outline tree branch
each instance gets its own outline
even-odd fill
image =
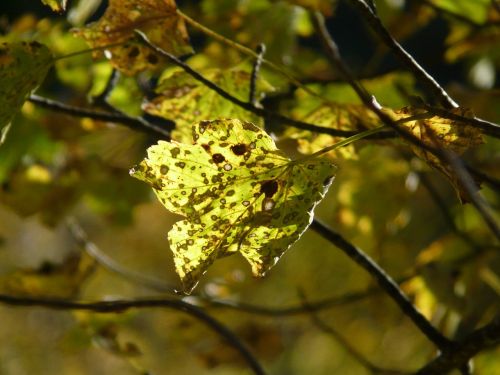
[[[342,237],[342,236],[315,219],[310,227],[323,237],[343,251],[346,255],[358,264],[375,278],[381,287],[397,304],[405,315],[410,318],[424,335],[440,349],[444,351],[448,350],[451,345],[451,341],[444,336],[434,327],[430,323],[416,308],[410,301],[391,277],[369,257],[359,249]]]
[[[233,332],[201,309],[193,305],[178,299],[151,299],[121,300],[90,302],[84,302],[67,300],[52,298],[30,297],[20,297],[0,294],[0,303],[11,306],[42,307],[58,310],[83,310],[104,313],[120,313],[128,309],[151,308],[167,308],[183,312],[202,322],[222,337],[235,349],[240,353],[254,373],[258,375],[265,375],[264,370],[257,360],[249,350]]]
[[[436,99],[446,108],[458,108],[458,105],[438,83],[432,76],[428,74],[408,52],[393,38],[384,26],[374,10],[370,8],[364,0],[351,0],[351,2],[362,14],[364,18],[369,24],[373,30],[377,35],[400,59],[414,74],[415,76],[425,84]]]
[[[240,107],[261,117],[274,119],[280,121],[296,128],[339,137],[349,137],[359,133],[358,131],[349,131],[338,129],[325,127],[293,119],[272,111],[257,107],[251,103],[242,101],[229,93],[211,81],[206,78],[188,65],[173,55],[153,44],[148,40],[147,36],[140,31],[136,30],[136,33],[147,46],[157,53],[168,59],[172,63],[180,67],[187,73],[207,87],[215,92],[225,99]],[[372,139],[381,139],[394,136],[392,132],[383,132],[372,137]]]
[[[312,322],[321,331],[330,336],[336,341],[340,343],[348,353],[360,363],[364,367],[372,373],[376,374],[393,375],[405,375],[410,373],[408,372],[404,372],[399,370],[385,369],[376,366],[363,356],[354,346],[332,327],[328,325],[313,311],[309,310]],[[303,293],[301,291],[300,295],[303,301],[304,307],[308,310],[308,303]]]
[[[257,47],[256,52],[258,56],[253,64],[250,81],[249,102],[255,107],[257,103],[256,92],[256,85],[258,76],[263,59],[264,54],[266,50],[265,44],[261,43]]]
[[[488,324],[483,327],[476,330],[469,334],[466,338],[455,344],[452,350],[442,353],[416,373],[418,375],[440,375],[445,374],[454,369],[465,365],[472,358],[480,352],[494,347],[500,345],[500,314]]]
[[[76,117],[87,117],[95,120],[119,123],[128,127],[133,130],[145,132],[156,137],[159,136],[166,139],[170,139],[170,130],[174,128],[175,124],[173,121],[171,124],[171,128],[166,129],[153,124],[140,117],[132,117],[118,111],[110,112],[96,111],[90,109],[72,106],[47,98],[32,94],[28,100],[33,103],[43,108],[62,113]]]

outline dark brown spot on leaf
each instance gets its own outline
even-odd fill
[[[275,180],[266,180],[268,181],[264,181],[261,185],[260,192],[261,194],[265,194],[266,198],[270,198],[277,192],[279,185],[277,181]]]
[[[246,153],[247,150],[247,146],[244,144],[237,144],[232,146],[231,145],[231,150],[235,155],[240,156]]]
[[[213,161],[218,164],[219,163],[223,163],[221,162],[225,161],[225,157],[221,154],[219,153],[217,153],[213,155],[212,158]]]

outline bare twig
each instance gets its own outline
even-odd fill
[[[124,277],[124,279],[129,281],[163,293],[178,295],[176,291],[176,287],[165,282],[151,277],[146,276],[139,272],[134,271],[125,267],[118,263],[100,250],[98,246],[90,240],[83,229],[74,217],[70,217],[66,220],[66,224],[70,232],[79,245],[84,249],[86,253],[98,262],[101,266],[110,271]]]
[[[450,165],[453,169],[462,186],[467,189],[468,197],[490,230],[500,242],[500,227],[489,206],[482,196],[477,191],[478,189],[474,181],[460,159],[456,155],[449,152],[444,152],[444,154],[447,158]]]
[[[315,219],[311,226],[316,232],[336,246],[375,278],[381,287],[398,305],[404,314],[410,318],[424,335],[439,348],[445,351],[449,349],[451,341],[443,335],[434,327],[430,323],[417,309],[410,301],[392,278],[369,257],[356,247],[330,228]]]
[[[137,30],[136,32],[145,44],[157,53],[165,57],[174,64],[182,68],[187,73],[210,89],[214,91],[222,97],[240,107],[261,117],[274,119],[300,129],[341,137],[348,137],[360,133],[357,131],[348,131],[339,129],[329,128],[297,120],[288,117],[272,111],[257,107],[250,103],[242,101],[229,93],[211,81],[206,78],[188,65],[173,55],[155,45],[150,42],[145,34]],[[379,139],[393,136],[392,132],[384,132],[373,136],[373,138]]]
[[[447,352],[444,352],[418,371],[416,375],[440,375],[445,374],[454,369],[464,366],[469,360],[482,351],[490,349],[500,344],[500,316],[498,316],[488,324],[483,327],[476,330],[469,334],[466,338],[455,344],[453,349]]]
[[[349,354],[358,361],[361,365],[374,374],[395,375],[401,375],[410,374],[409,372],[399,371],[401,370],[384,369],[377,366],[372,363],[367,359],[347,340],[338,332],[332,327],[328,325],[313,311],[309,310],[312,322],[316,325],[315,326],[323,332],[331,336],[335,340],[340,343]],[[304,294],[300,291],[300,295],[303,301],[304,306],[307,310],[309,306]]]
[[[415,75],[420,80],[425,84],[436,99],[446,108],[456,108],[459,106],[438,83],[432,76],[428,74],[425,70],[390,34],[384,26],[374,10],[363,0],[351,0],[351,2],[362,14],[364,18],[383,42],[388,46]]]
[[[43,108],[55,111],[76,117],[86,117],[101,121],[119,123],[137,131],[146,132],[157,137],[160,136],[166,139],[170,139],[170,131],[175,126],[172,121],[172,128],[167,129],[154,125],[140,117],[132,117],[120,112],[109,112],[97,111],[85,108],[72,106],[50,99],[38,96],[39,95],[31,95],[28,100],[33,103]]]
[[[33,297],[22,297],[0,294],[0,303],[11,306],[42,307],[59,310],[83,310],[104,313],[119,313],[129,309],[150,308],[168,308],[183,312],[202,322],[222,337],[235,349],[240,353],[254,373],[260,375],[264,375],[265,371],[254,356],[238,337],[230,330],[225,326],[199,308],[182,300],[165,298],[159,299],[114,300],[110,301],[84,302],[51,298]]]
[[[258,76],[266,48],[264,44],[260,43],[257,47],[256,52],[258,56],[255,60],[252,69],[250,81],[249,99],[249,103],[250,103],[254,106],[258,105],[257,104],[256,91],[256,87]]]
[[[326,27],[322,14],[318,12],[313,12],[313,19],[315,27],[320,36],[328,56],[332,64],[340,71],[342,75],[352,87],[365,105],[377,115],[384,124],[392,128],[406,140],[419,147],[433,154],[442,162],[446,164],[450,164],[457,176],[458,181],[462,183],[461,187],[476,207],[478,211],[498,239],[500,231],[497,224],[492,219],[485,207],[485,203],[478,198],[477,190],[471,181],[473,181],[465,168],[459,168],[458,159],[456,156],[451,157],[451,153],[445,150],[439,149],[424,142],[411,133],[403,129],[386,114],[382,111],[380,106],[374,97],[369,95],[362,85],[354,79],[352,74],[341,58],[337,45],[330,35]]]

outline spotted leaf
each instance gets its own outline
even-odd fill
[[[174,120],[177,128],[172,132],[172,139],[184,143],[192,143],[192,124],[201,120],[220,118],[245,118],[255,124],[260,125],[261,119],[254,114],[245,110],[222,97],[183,71],[176,70],[170,74],[163,76],[156,89],[158,96],[143,105],[143,109],[150,114]],[[239,99],[245,101],[249,96],[249,88],[250,74],[237,68],[224,71],[217,69],[213,69],[202,72],[205,77]],[[259,96],[263,95],[264,91],[271,91],[272,87],[264,81],[260,80],[257,86]]]
[[[459,155],[463,154],[469,148],[483,143],[483,139],[481,130],[467,124],[444,118],[438,116],[428,115],[426,111],[408,107],[395,111],[385,111],[398,121],[416,115],[422,115],[423,119],[403,122],[402,125],[425,144],[435,148],[451,151]],[[463,201],[467,201],[467,195],[461,185],[460,179],[457,178],[453,169],[447,164],[433,154],[418,147],[412,145],[413,152],[419,157],[426,161],[430,165],[444,174],[450,181]],[[466,117],[472,117],[470,110],[460,108],[451,111],[459,115]]]
[[[44,79],[52,63],[52,56],[48,48],[37,42],[22,42],[20,43],[4,43],[0,45],[0,133],[1,131],[0,143],[2,143],[12,119],[24,102],[26,98]]]
[[[176,268],[186,292],[190,292],[210,265],[217,259],[238,252],[250,263],[254,276],[262,276],[278,261],[281,256],[301,235],[311,222],[315,205],[322,199],[332,180],[336,168],[330,161],[318,158],[301,161],[292,161],[276,148],[273,140],[262,130],[251,123],[237,120],[220,119],[211,121],[202,121],[192,127],[192,144],[161,141],[148,149],[148,157],[130,172],[133,176],[150,184],[161,202],[170,211],[185,216],[184,220],[177,222],[168,234]]]
[[[76,34],[81,35],[93,48],[122,43],[122,45],[108,48],[104,51],[104,55],[110,60],[114,66],[125,74],[132,75],[140,71],[157,68],[163,60],[162,56],[157,55],[148,47],[140,43],[133,30],[140,30],[147,36],[150,42],[166,51],[176,55],[192,53],[186,28],[184,22],[176,13],[176,5],[174,0],[110,0],[109,5],[104,14],[98,21],[84,28],[75,30]],[[96,51],[94,56],[100,56],[102,52]]]

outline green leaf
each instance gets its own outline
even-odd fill
[[[172,133],[172,139],[184,143],[192,143],[192,124],[205,119],[226,118],[244,118],[253,123],[261,125],[262,121],[258,116],[245,110],[222,97],[183,71],[176,70],[167,75],[163,76],[156,89],[158,96],[143,105],[143,109],[148,113],[176,121],[176,128]],[[237,68],[224,71],[217,69],[212,69],[202,72],[204,76],[217,85],[241,100],[248,101],[249,91],[250,74]],[[262,96],[264,91],[271,91],[272,87],[265,82],[259,80],[258,95]]]
[[[10,123],[13,117],[23,104],[26,98],[44,79],[53,61],[52,56],[49,49],[43,45],[37,42],[22,42],[20,43],[3,43],[0,47],[0,129],[1,135],[0,144],[3,142]]]
[[[448,11],[459,15],[478,23],[482,23],[486,21],[489,7],[493,7],[493,4],[491,0],[476,0],[472,1],[468,0],[430,0],[433,4]]]
[[[220,119],[211,121],[202,121],[192,127],[193,144],[170,143],[161,141],[148,149],[148,157],[131,171],[132,176],[144,181],[152,186],[158,198],[168,210],[187,217],[176,223],[168,235],[177,272],[182,280],[186,292],[190,292],[210,265],[217,259],[238,252],[250,263],[254,276],[262,276],[275,265],[281,256],[301,235],[311,222],[315,205],[322,199],[332,180],[336,167],[326,159],[310,159],[302,161],[292,161],[277,149],[271,137],[253,124],[234,119]]]
[[[53,11],[61,13],[62,12],[66,10],[67,0],[42,0],[42,3],[49,6]]]
[[[176,5],[174,0],[110,0],[109,5],[101,19],[87,27],[75,30],[76,34],[80,35],[94,48],[107,46],[123,42],[123,45],[111,47],[103,53],[116,68],[128,75],[133,75],[138,72],[147,69],[156,69],[164,59],[156,54],[148,47],[140,43],[136,38],[134,30],[141,30],[153,44],[175,55],[184,55],[192,52],[186,28],[184,22],[176,13]],[[94,56],[100,56],[102,51],[95,51]]]

